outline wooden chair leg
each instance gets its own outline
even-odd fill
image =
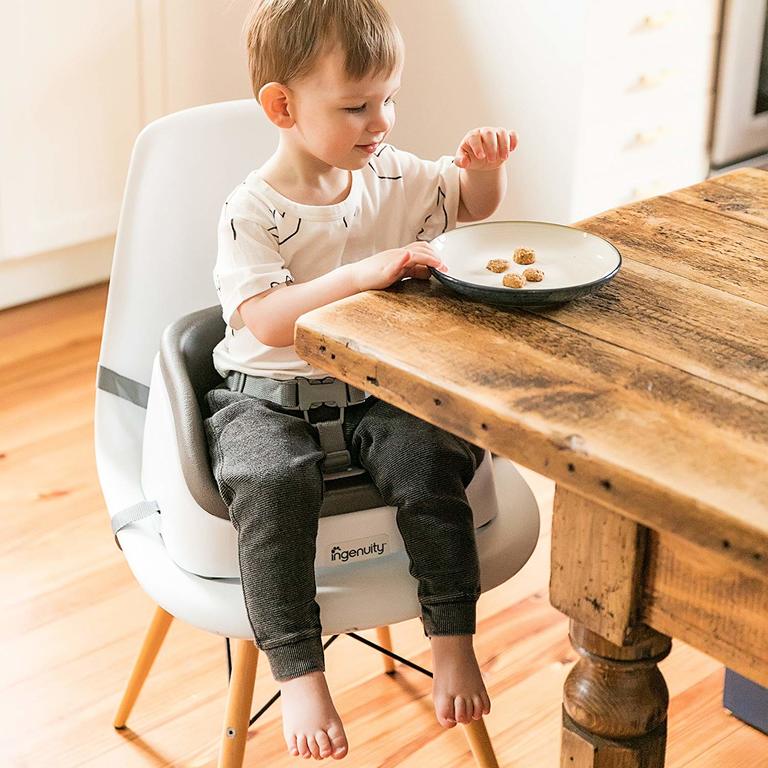
[[[376,631],[378,644],[387,650],[392,651],[392,644],[389,626],[376,627]],[[385,673],[390,675],[395,673],[395,666],[394,661],[390,656],[383,655]]]
[[[116,729],[121,729],[125,727],[127,719],[130,713],[174,617],[158,605],[153,618],[119,706],[113,724]]]
[[[238,640],[234,642],[235,650],[232,674],[229,688],[221,747],[219,755],[218,768],[241,768],[244,755],[258,659],[258,649],[252,640]]]
[[[464,725],[465,734],[476,762],[478,768],[499,768],[499,767],[483,718],[477,720],[473,720],[468,724]]]

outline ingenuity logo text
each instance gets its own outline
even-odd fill
[[[373,538],[365,538],[352,541],[342,542],[333,546],[330,551],[330,562],[341,562],[345,563],[351,559],[364,560],[382,556],[385,554],[388,548],[388,535],[380,535]]]

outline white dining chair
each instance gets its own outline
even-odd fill
[[[277,137],[254,99],[202,106],[164,117],[148,125],[137,138],[132,156],[117,235],[97,376],[95,445],[98,474],[116,539],[137,581],[157,606],[113,725],[122,729],[174,616],[205,631],[235,640],[235,650],[218,766],[233,768],[242,765],[258,655],[245,609],[237,564],[236,534],[211,475],[203,433],[203,393],[218,381],[209,354],[225,329],[212,280],[218,215],[225,196],[272,153]],[[415,581],[408,572],[408,560],[395,521],[395,508],[385,506],[360,467],[326,477],[326,494],[318,532],[316,579],[324,637],[348,634],[370,644],[355,631],[377,627],[380,650],[410,664],[392,651],[388,626],[420,615]],[[487,454],[467,491],[474,515],[483,592],[505,582],[522,568],[535,548],[539,527],[538,507],[528,486],[511,462]],[[479,766],[497,765],[482,719],[464,727]],[[387,546],[343,561],[332,554],[341,541],[387,541]],[[390,655],[384,669],[393,672]]]

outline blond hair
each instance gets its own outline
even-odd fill
[[[394,71],[402,56],[400,33],[379,0],[256,0],[244,26],[253,92],[256,97],[264,84],[275,81],[286,84],[307,74],[329,44],[339,44],[344,54],[346,75],[356,80],[368,75],[389,74]]]

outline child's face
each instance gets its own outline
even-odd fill
[[[310,74],[292,85],[292,116],[295,121],[292,131],[302,149],[329,166],[350,170],[355,170],[364,167],[379,145],[391,130],[395,122],[395,111],[393,97],[400,87],[402,65],[389,75],[367,76],[360,80],[350,80],[344,70],[343,52],[336,48],[322,56]]]

